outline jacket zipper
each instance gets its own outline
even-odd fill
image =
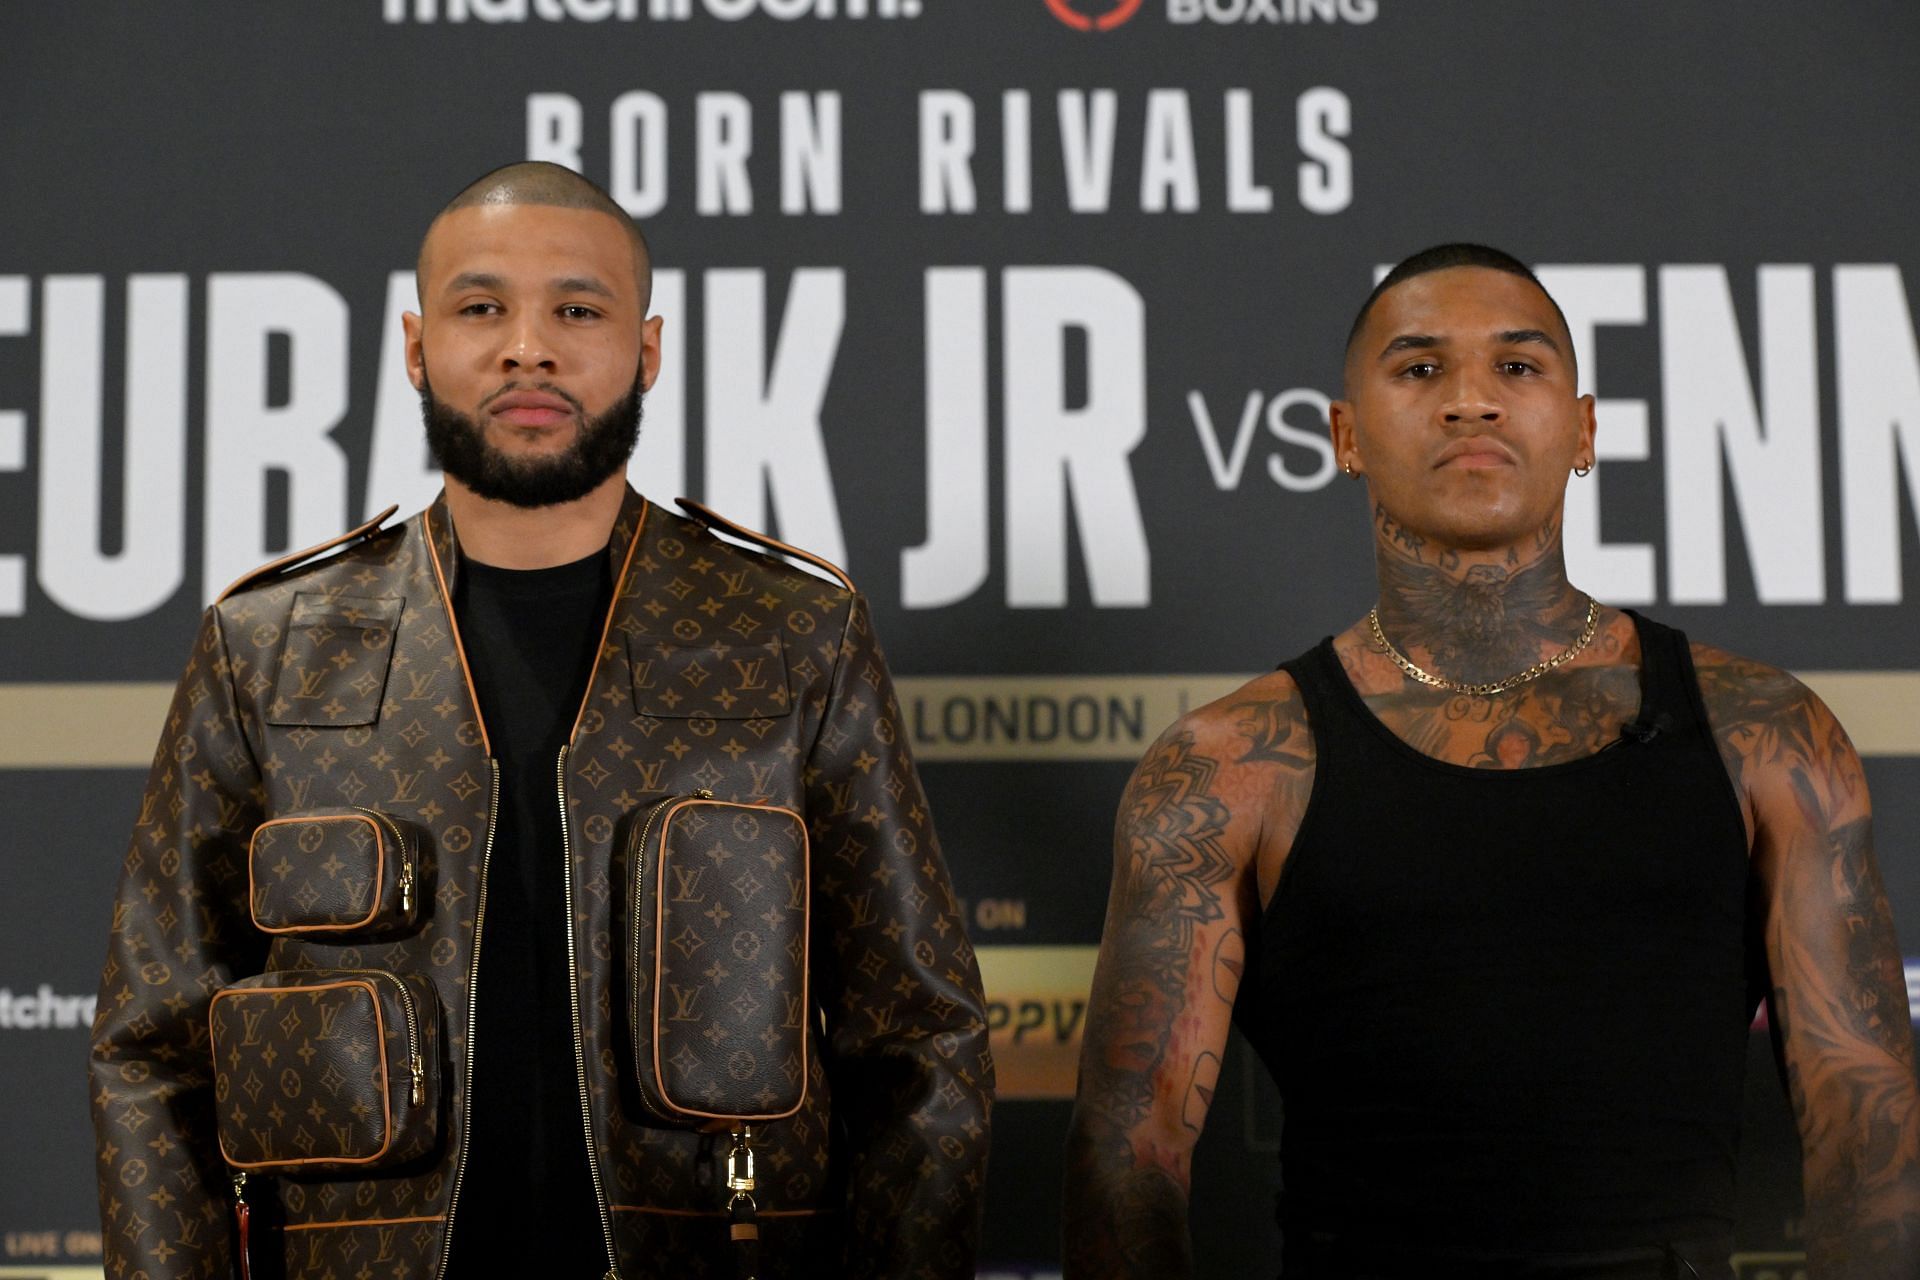
[[[444,1280],[451,1254],[453,1224],[469,1146],[466,1139],[477,1023],[477,983],[488,871],[499,800],[499,764],[489,753],[488,762],[492,782],[487,833],[478,889],[472,959],[467,995],[469,1024],[461,1115],[461,1151],[457,1161],[445,1222],[443,1252],[436,1280]],[[558,785],[565,864],[563,868],[569,971],[577,1072],[585,1121],[589,1161],[610,1267],[603,1280],[619,1280],[610,1216],[592,1144],[591,1116],[586,1089],[583,1041],[581,1035],[574,939],[569,836],[566,825],[564,771],[568,748],[560,751]],[[429,562],[434,572],[440,599],[455,639],[455,652],[472,698],[484,750],[488,748],[484,719],[458,637],[458,624],[434,544],[431,508],[421,517]],[[615,594],[603,623],[602,643],[619,602],[619,587],[637,547],[650,505],[643,498],[639,517],[623,563],[615,573]],[[597,653],[588,679],[589,693],[600,663]]]
[[[388,979],[399,992],[405,1017],[408,1064],[411,1081],[409,1094],[411,1105],[418,1107],[424,1104],[424,1066],[418,1047],[417,1017],[412,993],[399,976],[389,970],[370,969],[359,971]]]
[[[403,916],[411,918],[413,911],[415,880],[415,871],[413,849],[398,825],[387,815],[379,811],[362,807],[362,812],[369,814],[392,834],[399,853],[399,866],[398,883],[400,894],[400,908]]]
[[[581,1105],[587,1157],[609,1265],[604,1280],[618,1280],[617,1256],[607,1201],[594,1142],[579,994],[579,980],[576,956],[570,834],[567,819],[565,772],[570,745],[561,747],[557,761],[556,779],[562,840],[564,905],[565,909],[570,1007],[576,1063],[577,1084]]]
[[[460,1111],[460,1153],[457,1159],[444,1228],[442,1255],[437,1275],[443,1280],[450,1262],[454,1220],[468,1155],[471,1145],[469,1128],[475,1042],[477,1038],[477,983],[487,895],[488,872],[498,814],[500,786],[498,762],[489,756],[490,792],[486,834],[478,884],[473,943],[467,992],[467,1027],[465,1059]]]
[[[638,955],[643,926],[640,904],[645,884],[645,853],[648,839],[655,825],[677,801],[684,799],[712,799],[714,793],[710,789],[701,788],[689,794],[669,795],[656,802],[630,846],[634,892],[632,918],[632,937],[628,956]],[[634,994],[631,1015],[635,1029],[641,1026],[640,992],[642,987],[636,975],[632,983]],[[654,1107],[643,1089],[638,1096],[642,1106],[657,1119],[672,1122],[679,1119]]]

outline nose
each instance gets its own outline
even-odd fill
[[[510,374],[534,371],[550,374],[556,371],[556,356],[542,316],[530,310],[522,311],[508,332],[500,355],[501,371]]]
[[[1504,423],[1504,408],[1497,383],[1490,371],[1468,367],[1455,370],[1451,375],[1446,397],[1441,408],[1444,420],[1450,426],[1468,426],[1476,424],[1498,426]]]

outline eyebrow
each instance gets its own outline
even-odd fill
[[[552,292],[567,294],[584,293],[611,299],[614,295],[611,289],[597,279],[590,277],[566,277],[552,281],[550,287]]]
[[[1379,359],[1385,359],[1397,353],[1412,350],[1431,350],[1446,345],[1445,340],[1435,335],[1415,333],[1399,334],[1389,341],[1380,353]],[[1559,343],[1547,332],[1537,329],[1515,329],[1501,332],[1495,335],[1500,345],[1513,345],[1531,343],[1541,344],[1558,354],[1563,354]]]
[[[449,292],[457,292],[469,289],[478,289],[488,291],[502,291],[504,284],[502,277],[488,273],[468,272],[455,276],[446,287]]]
[[[1519,329],[1504,331],[1497,336],[1502,345],[1511,345],[1527,343],[1541,343],[1557,354],[1562,354],[1560,346],[1547,332],[1536,329]]]
[[[582,293],[607,298],[615,297],[612,290],[594,277],[577,276],[559,278],[550,282],[550,290],[555,293],[570,294]],[[482,272],[467,272],[456,276],[449,282],[448,292],[457,292],[472,289],[494,292],[505,292],[506,282],[500,275]]]
[[[1384,359],[1401,351],[1433,349],[1443,345],[1441,339],[1434,335],[1409,333],[1398,335],[1388,342],[1381,352],[1379,358]]]

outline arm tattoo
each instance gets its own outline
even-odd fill
[[[1815,706],[1804,686],[1788,674],[1766,665],[1723,654],[1699,661],[1696,670],[1704,704],[1723,760],[1740,791],[1747,791],[1759,771],[1776,766],[1793,767],[1801,776],[1820,759],[1823,749],[1836,747],[1837,722],[1824,736],[1816,725]],[[1858,788],[1857,780],[1848,780],[1849,792]],[[1849,748],[1841,757],[1852,756]]]
[[[1904,970],[1895,933],[1892,912],[1871,849],[1870,823],[1863,819],[1834,834],[1831,846],[1835,884],[1841,895],[1849,936],[1848,973],[1854,993],[1855,1014],[1864,1034],[1887,1054],[1911,1066],[1914,1054]]]
[[[1822,1276],[1902,1275],[1920,1253],[1920,1105],[1914,1087],[1913,1048],[1902,968],[1890,909],[1874,863],[1869,820],[1863,817],[1831,828],[1811,867],[1784,873],[1782,911],[1772,952],[1780,957],[1781,972],[1775,975],[1774,1004],[1782,1016],[1782,1042],[1796,1047],[1789,1057],[1788,1084],[1807,1150],[1805,1188],[1811,1259]],[[1835,913],[1846,931],[1838,956],[1824,955],[1794,928],[1799,915],[1793,894],[1819,898],[1809,911]]]
[[[1200,1132],[1216,1091],[1221,1067],[1221,1058],[1210,1050],[1201,1052],[1195,1059],[1183,1101],[1182,1125],[1197,1137]]]
[[[1314,759],[1309,753],[1308,730],[1291,703],[1285,700],[1262,700],[1237,703],[1231,709],[1237,731],[1248,740],[1249,746],[1237,763],[1262,762],[1278,763],[1296,769],[1311,768]]]
[[[1215,948],[1211,970],[1215,996],[1231,1006],[1237,993],[1239,983],[1244,973],[1246,960],[1244,936],[1239,929],[1231,929],[1223,934]]]
[[[1177,1277],[1191,1275],[1185,1156],[1158,1146],[1149,1128],[1164,1062],[1180,1031],[1191,975],[1209,983],[1208,997],[1218,994],[1220,980],[1194,956],[1200,926],[1222,919],[1221,890],[1234,878],[1235,866],[1222,843],[1229,811],[1210,791],[1218,763],[1195,750],[1192,733],[1182,732],[1160,741],[1143,760],[1122,800],[1117,838],[1120,848],[1109,906],[1108,941],[1090,1004],[1074,1123],[1069,1142],[1066,1229],[1068,1270],[1074,1276]],[[1187,1079],[1178,1081],[1184,1119],[1200,1096],[1210,1099],[1219,1066],[1200,1057]],[[1215,964],[1238,964],[1245,949],[1229,950],[1223,939]]]
[[[1743,795],[1773,786],[1773,809],[1757,814],[1762,838],[1782,841],[1768,934],[1773,1013],[1785,1055],[1788,1086],[1803,1136],[1810,1261],[1819,1276],[1861,1277],[1911,1274],[1920,1258],[1920,1102],[1904,977],[1891,911],[1874,861],[1863,770],[1841,727],[1803,686],[1775,668],[1713,654],[1699,664],[1701,689],[1723,758]]]

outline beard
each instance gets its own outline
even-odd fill
[[[548,383],[524,387],[560,397],[572,406],[580,423],[575,439],[565,450],[549,456],[515,457],[489,444],[476,420],[436,398],[423,372],[420,395],[428,447],[442,471],[482,497],[522,508],[537,508],[577,501],[625,467],[636,446],[643,414],[644,390],[638,374],[629,392],[600,415],[588,416],[578,399]]]

